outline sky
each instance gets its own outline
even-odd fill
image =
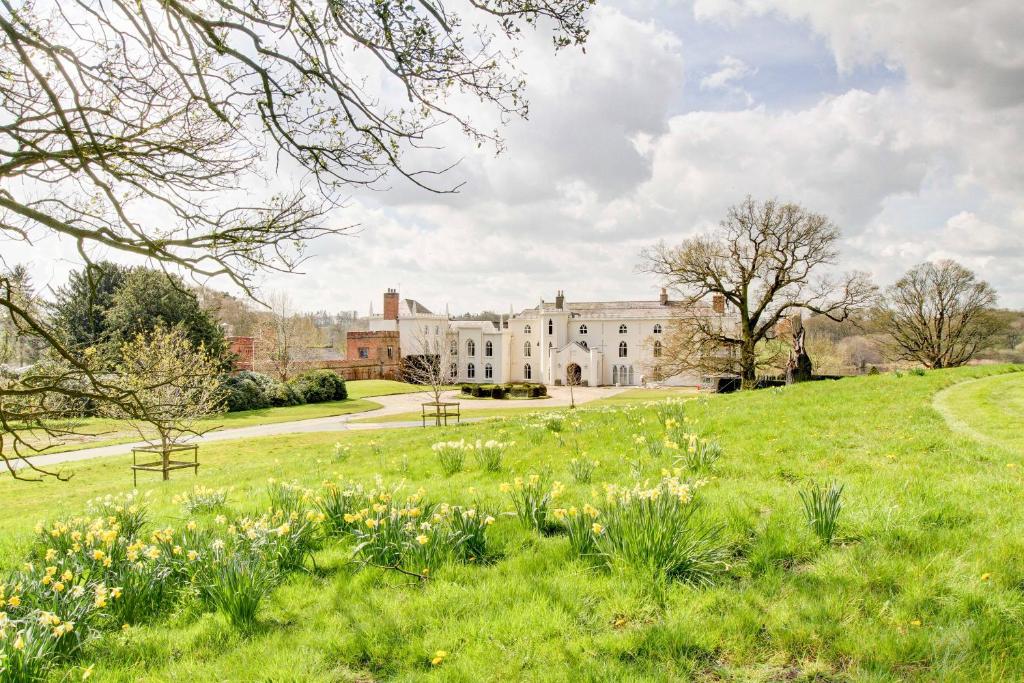
[[[591,36],[586,48],[553,52],[547,34],[528,35],[520,41],[520,65],[527,77],[530,117],[504,128],[505,151],[477,147],[453,131],[438,132],[443,149],[424,162],[460,161],[447,180],[462,187],[456,195],[436,195],[393,180],[388,189],[357,191],[328,220],[360,226],[354,234],[313,242],[302,274],[265,278],[265,290],[287,290],[299,307],[309,310],[380,310],[381,292],[390,286],[438,311],[519,310],[564,289],[569,301],[656,298],[660,284],[638,270],[641,249],[662,240],[673,243],[714,228],[727,209],[747,196],[793,201],[830,217],[842,231],[840,270],[867,270],[884,287],[917,262],[952,257],[973,269],[999,291],[1001,306],[1024,308],[1024,45],[1024,6],[1017,0],[904,0],[884,2],[853,0],[599,0],[589,17]],[[28,256],[37,282],[58,285],[74,262],[69,249]]]

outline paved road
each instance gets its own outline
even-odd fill
[[[421,422],[352,423],[351,420],[386,416],[420,411],[422,402],[432,399],[432,395],[424,393],[410,393],[366,398],[381,404],[381,408],[366,412],[338,416],[220,430],[195,437],[190,441],[201,444],[222,441],[301,433],[385,429],[419,426]],[[42,467],[130,453],[132,448],[144,445],[141,441],[121,444],[41,455],[31,458],[34,465]],[[498,403],[483,401],[462,401],[463,411],[477,408],[507,408],[511,410],[536,410],[542,408],[566,406],[570,404],[569,390],[564,387],[549,387],[550,398],[536,401],[510,401]],[[578,387],[573,390],[578,405],[624,392],[625,387]],[[459,400],[457,391],[445,393],[444,398]],[[23,467],[25,463],[14,463],[16,469]]]

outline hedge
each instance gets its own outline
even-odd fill
[[[308,371],[300,375],[289,383],[302,396],[307,403],[316,403],[347,399],[347,390],[344,380],[336,373],[330,370],[323,369]]]
[[[485,384],[479,384],[463,383],[460,390],[464,394],[479,398],[507,399],[511,397],[518,398],[539,398],[547,395],[547,389],[545,385],[529,383]]]

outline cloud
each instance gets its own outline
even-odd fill
[[[700,82],[700,88],[709,90],[734,88],[734,83],[756,73],[756,69],[753,69],[741,59],[728,55],[719,60],[718,65],[720,69],[702,78]]]

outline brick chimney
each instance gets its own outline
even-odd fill
[[[714,312],[720,315],[724,315],[725,313],[726,300],[724,295],[720,294],[714,294],[712,298],[712,307]]]
[[[662,287],[660,293],[659,300],[661,305],[667,305],[669,300],[667,290],[665,287]]]
[[[399,316],[399,293],[394,289],[390,288],[383,294],[383,318],[386,320],[392,320],[397,321]]]
[[[564,303],[564,299],[565,299],[563,290],[559,290],[556,295],[555,300],[555,308],[559,310],[563,309]]]

